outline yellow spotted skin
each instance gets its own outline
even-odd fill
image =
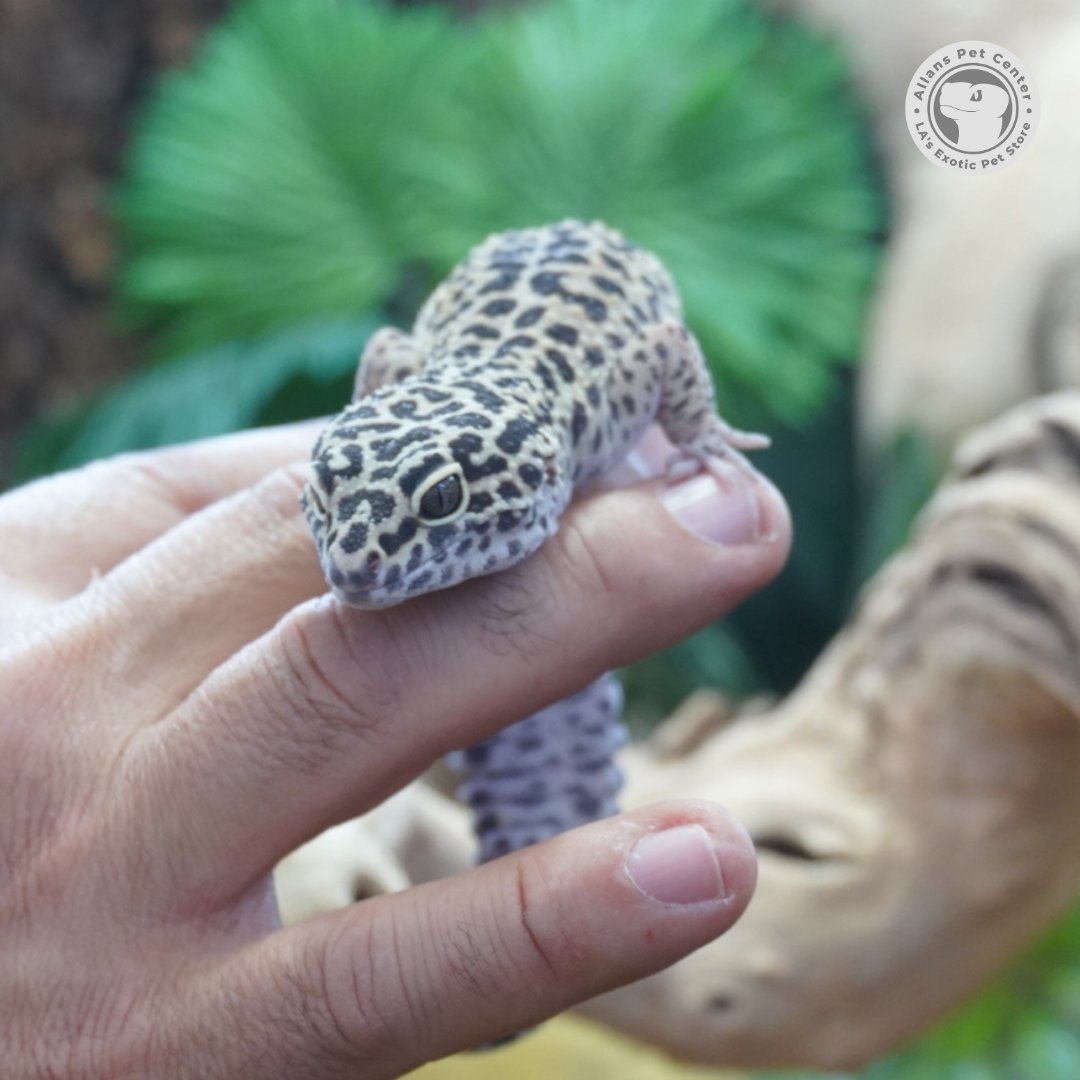
[[[567,220],[553,225],[496,234],[474,248],[424,304],[409,334],[388,327],[373,335],[361,359],[353,402],[327,426],[315,445],[303,502],[327,580],[338,599],[355,606],[382,607],[511,566],[530,555],[555,529],[577,486],[606,472],[623,458],[649,425],[658,421],[684,462],[740,461],[731,449],[763,446],[767,439],[730,429],[716,414],[712,384],[700,348],[682,320],[682,308],[673,280],[658,258],[602,223]],[[613,811],[618,778],[610,759],[622,739],[617,685],[607,676],[572,698],[508,729],[463,757],[470,774],[463,791],[475,808],[485,859]]]

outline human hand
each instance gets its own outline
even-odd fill
[[[281,929],[269,874],[278,859],[325,827],[372,807],[440,757],[717,618],[778,572],[790,542],[787,514],[771,487],[755,489],[766,541],[734,543],[753,526],[747,488],[720,491],[709,476],[688,480],[666,496],[688,524],[728,543],[701,540],[658,505],[662,485],[602,493],[571,508],[559,532],[536,556],[506,572],[382,611],[350,611],[328,597],[297,501],[314,426],[300,424],[113,459],[17,489],[0,499],[0,1040],[6,1077],[385,1077],[528,1026],[582,1000],[662,968],[728,929],[748,903],[756,872],[751,846],[742,828],[714,804],[679,800],[602,821],[445,881],[363,901],[343,911]]]

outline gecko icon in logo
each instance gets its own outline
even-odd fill
[[[916,145],[929,160],[945,169],[973,173],[992,171],[1012,161],[1030,145],[1039,117],[1038,96],[1029,71],[1015,55],[1002,47],[985,41],[954,42],[930,55],[918,69],[910,82],[905,102],[908,128]]]

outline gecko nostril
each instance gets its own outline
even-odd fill
[[[381,565],[381,557],[379,554],[372,552],[365,558],[364,569],[365,575],[372,579],[376,575]]]

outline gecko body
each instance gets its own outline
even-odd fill
[[[619,462],[654,420],[677,448],[678,463],[739,463],[731,448],[756,449],[768,440],[730,428],[716,414],[712,383],[698,344],[682,322],[681,304],[672,279],[658,259],[603,224],[572,221],[494,235],[473,249],[423,305],[410,335],[389,327],[374,334],[361,356],[353,403],[329,423],[316,443],[302,500],[328,582],[338,599],[358,607],[385,607],[525,560],[553,533],[576,488]],[[524,720],[460,755],[468,774],[461,795],[474,806],[483,860],[613,812],[619,779],[611,758],[622,740],[617,682],[607,675],[570,698]]]

